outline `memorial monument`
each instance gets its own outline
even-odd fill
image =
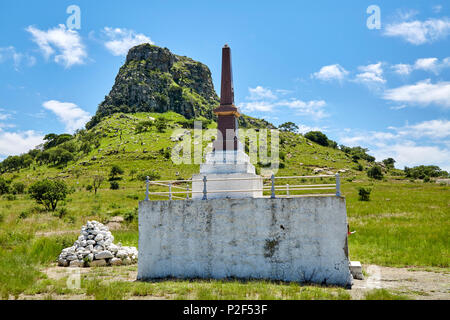
[[[345,200],[337,190],[335,195],[292,197],[262,197],[262,178],[257,175],[239,140],[238,127],[239,110],[234,104],[234,96],[230,49],[226,44],[222,50],[222,77],[220,106],[214,110],[218,117],[218,137],[213,144],[213,150],[206,155],[206,161],[200,165],[200,173],[192,177],[193,199],[174,201],[140,201],[139,206],[139,237],[138,280],[143,280],[172,277],[179,278],[209,278],[222,279],[232,277],[248,279],[265,279],[339,285],[349,287],[352,283],[349,265],[347,239],[347,217]]]
[[[221,87],[220,106],[213,111],[217,116],[218,129],[217,138],[213,144],[213,151],[207,154],[205,163],[200,165],[200,174],[193,175],[193,199],[199,199],[203,198],[203,194],[204,184],[203,180],[206,176],[207,195],[208,199],[221,198],[235,198],[262,197],[262,181],[261,177],[255,174],[255,168],[250,162],[249,156],[244,151],[243,144],[239,141],[238,130],[238,119],[240,115],[240,111],[234,104],[234,93],[231,58],[231,48],[226,44],[222,49],[222,66]],[[254,190],[252,191],[238,191],[240,190]]]

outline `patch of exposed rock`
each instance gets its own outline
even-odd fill
[[[138,252],[135,247],[127,247],[120,244],[117,245],[113,243],[114,237],[105,225],[96,221],[89,221],[82,227],[80,235],[73,246],[63,249],[58,259],[58,265],[64,267],[81,267],[131,264],[137,262]]]

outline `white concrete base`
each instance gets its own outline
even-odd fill
[[[353,279],[364,280],[364,276],[362,270],[362,266],[360,262],[358,261],[350,261],[350,265],[349,266]]]
[[[202,199],[204,187],[203,178],[207,177],[207,199],[230,198],[234,199],[241,198],[249,198],[262,197],[263,193],[262,190],[263,182],[260,176],[255,174],[255,167],[251,164],[248,156],[242,149],[234,151],[221,151],[211,152],[206,155],[206,162],[200,165],[200,174],[193,175],[192,192],[193,190],[192,199]],[[225,179],[221,181],[209,181],[215,179]],[[214,192],[215,190],[220,191],[224,191],[229,190],[229,192]],[[244,192],[238,190],[249,190]]]
[[[263,186],[263,182],[261,177],[255,174],[247,173],[229,173],[227,174],[207,174],[207,198],[211,199],[228,198],[232,199],[247,198],[257,198],[263,196],[262,188]],[[204,185],[203,181],[194,181],[197,180],[203,180],[204,174],[200,174],[196,175],[193,175],[192,190],[193,191],[192,196],[193,199],[203,199],[203,194]],[[226,179],[228,180],[216,181],[212,181],[215,179]],[[227,192],[214,192],[214,190],[229,191]],[[241,179],[244,178],[250,180],[232,180],[235,179]],[[241,192],[238,190],[248,190],[250,191]],[[233,190],[237,190],[234,193]]]
[[[219,279],[231,277],[250,279],[262,279],[329,284],[350,287],[352,281],[347,254],[347,223],[345,198],[325,195],[324,197],[285,198],[270,199],[266,198],[224,199],[176,201],[140,201],[139,206],[139,241],[138,280],[170,277],[181,278],[212,278]]]

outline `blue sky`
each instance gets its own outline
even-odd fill
[[[12,154],[20,154],[40,143],[46,133],[72,132],[83,125],[95,112],[98,105],[108,93],[130,46],[147,41],[168,48],[174,53],[191,57],[204,63],[210,67],[217,92],[220,82],[221,47],[227,42],[232,50],[236,102],[244,113],[269,120],[277,125],[290,120],[297,123],[302,132],[318,128],[340,144],[367,147],[378,160],[393,156],[399,167],[433,163],[450,171],[450,36],[450,5],[442,1],[268,1],[30,1],[16,0],[0,2],[0,159]],[[67,7],[77,5],[81,10],[80,29],[69,29]],[[369,29],[367,21],[372,14],[366,11],[371,4],[380,8],[380,29]]]

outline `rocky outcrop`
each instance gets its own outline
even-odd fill
[[[199,116],[204,116],[211,119],[213,115],[212,109],[219,105],[219,100],[214,88],[209,68],[205,65],[190,58],[173,54],[168,49],[148,44],[143,44],[130,49],[125,64],[121,67],[111,91],[104,101],[100,104],[96,114],[85,127],[90,128],[96,124],[105,116],[119,112],[127,113],[142,112],[160,112],[173,111],[183,115],[187,118],[193,118]]]
[[[115,245],[113,236],[106,226],[96,221],[88,221],[86,225],[82,227],[80,235],[73,246],[63,249],[58,259],[58,265],[65,267],[80,267],[131,264],[137,262],[138,252],[135,247],[129,247],[121,246],[121,244]]]

